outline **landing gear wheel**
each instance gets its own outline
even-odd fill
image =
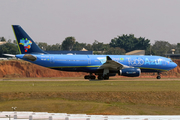
[[[98,78],[98,80],[103,80],[103,76],[101,75],[99,75]]]
[[[92,80],[96,79],[96,76],[92,75],[91,77],[90,75],[90,79],[94,79]]]
[[[158,76],[155,78],[160,79],[161,79],[161,75],[160,77],[161,73],[162,72],[157,72]]]
[[[96,76],[93,75],[93,73],[88,74],[90,75],[86,75],[85,74],[84,79],[94,79],[92,80],[96,79]]]
[[[91,76],[88,75],[84,76],[84,79],[90,79],[90,77]]]
[[[89,76],[91,75],[88,75],[84,76],[84,79],[96,79],[96,76],[93,75]]]
[[[104,78],[104,80],[108,80],[109,79],[109,75],[105,75]]]
[[[161,79],[161,76],[157,76],[157,79]]]

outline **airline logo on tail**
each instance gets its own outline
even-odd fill
[[[32,41],[27,39],[27,38],[24,39],[23,37],[21,40],[20,38],[20,42],[19,45],[23,45],[25,50],[26,53],[31,47],[32,43]]]

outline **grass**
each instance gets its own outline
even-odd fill
[[[129,80],[127,81],[65,81],[27,81],[29,80],[21,81],[0,81],[0,111],[13,110],[10,108],[16,106],[19,111],[59,112],[64,113],[75,113],[98,114],[110,114],[125,115],[129,114],[138,115],[163,115],[167,114],[174,115],[180,114],[180,81],[175,80],[167,81],[143,81]]]
[[[101,91],[105,92],[112,91],[180,91],[180,81],[175,81],[171,80],[173,81],[1,81],[0,84],[0,92],[31,92],[35,91],[42,92],[55,92],[59,91],[60,92],[65,91],[69,91],[73,92],[77,91],[80,92]]]

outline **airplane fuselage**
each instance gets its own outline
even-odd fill
[[[150,56],[128,55],[67,55],[49,54],[39,48],[38,46],[29,36],[19,25],[12,25],[13,30],[16,38],[18,47],[20,54],[15,56],[16,57],[30,62],[38,65],[53,69],[65,71],[82,72],[86,72],[90,74],[83,77],[86,79],[96,79],[96,77],[100,80],[108,80],[109,76],[113,76],[117,73],[120,75],[130,77],[136,77],[140,76],[141,72],[157,72],[158,74],[157,79],[161,79],[160,74],[163,71],[167,71],[172,69],[176,67],[178,65],[169,59],[164,57],[156,56]]]
[[[171,59],[163,57],[157,56],[149,56],[129,55],[68,55],[48,54],[32,54],[32,55],[37,57],[37,60],[33,62],[32,61],[28,61],[37,64],[41,66],[47,67],[53,69],[65,71],[66,71],[87,72],[92,73],[96,72],[100,66],[106,62],[106,56],[108,56],[112,58],[112,60],[113,60],[124,65],[130,66],[132,67],[136,67],[141,69],[141,72],[156,72],[167,71],[173,69],[176,65]],[[23,59],[27,61],[27,59],[25,58],[23,58],[24,54],[19,54],[21,55],[16,55],[17,58]]]

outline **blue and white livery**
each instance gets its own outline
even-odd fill
[[[16,57],[35,64],[53,69],[58,70],[66,71],[81,72],[85,72],[90,73],[83,78],[88,79],[96,79],[96,75],[97,75],[99,80],[105,79],[105,80],[109,79],[110,76],[114,76],[118,73],[119,75],[131,77],[136,77],[140,76],[141,72],[157,72],[158,74],[157,79],[160,79],[160,73],[164,71],[168,71],[176,67],[178,65],[171,60],[171,59],[159,56],[149,56],[143,55],[145,56],[135,55],[67,55],[49,54],[40,49],[36,44],[28,35],[19,25],[12,25],[13,30],[16,37],[17,42],[20,53],[20,54],[16,55]]]

